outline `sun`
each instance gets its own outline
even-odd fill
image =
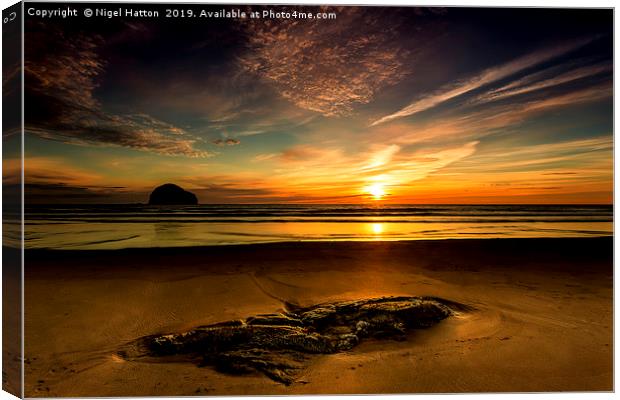
[[[374,200],[381,200],[386,194],[384,187],[384,185],[379,183],[375,183],[365,188],[366,192],[372,196]]]

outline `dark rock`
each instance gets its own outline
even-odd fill
[[[198,204],[197,198],[193,193],[189,192],[174,184],[168,183],[154,189],[149,198],[149,205],[194,205]]]
[[[436,298],[422,297],[386,297],[382,298],[320,304],[309,307],[292,307],[285,313],[256,315],[243,320],[236,320],[198,327],[186,332],[143,337],[130,344],[118,354],[129,360],[161,357],[186,355],[188,361],[198,361],[199,365],[212,365],[219,371],[234,374],[243,374],[258,371],[275,381],[287,384],[294,382],[295,372],[304,367],[304,361],[317,354],[330,354],[352,349],[363,339],[368,338],[405,340],[408,330],[429,327],[452,315],[455,310],[464,309],[456,303]]]

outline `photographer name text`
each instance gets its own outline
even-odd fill
[[[293,10],[273,9],[262,9],[257,11],[237,9],[230,9],[212,10],[187,8],[179,9],[165,9],[161,10],[128,8],[121,7],[112,9],[108,8],[88,8],[80,9],[68,6],[63,8],[47,9],[40,9],[33,7],[27,9],[27,15],[31,17],[35,17],[47,19],[56,18],[73,18],[77,17],[96,18],[105,18],[109,19],[116,18],[184,18],[229,19],[328,19],[332,20],[337,18],[336,13],[322,11],[318,12]]]

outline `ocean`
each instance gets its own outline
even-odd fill
[[[25,229],[25,248],[74,249],[115,249],[141,247],[201,246],[294,241],[364,241],[475,238],[582,237],[613,235],[613,207],[609,205],[422,205],[211,205],[185,206],[109,205],[55,205],[51,206],[30,206],[26,208]]]

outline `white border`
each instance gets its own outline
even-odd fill
[[[347,5],[442,6],[495,7],[548,7],[571,8],[615,8],[615,2],[608,0],[537,0],[516,1],[496,0],[451,0],[447,1],[429,0],[389,0],[385,2],[362,0],[323,0],[319,1],[299,0],[280,0],[276,1],[262,0],[247,0],[205,1],[201,2],[193,1],[153,0],[149,1],[137,1],[142,3],[213,4],[333,4]],[[482,398],[494,400],[499,399],[515,399],[526,398],[563,400],[586,399],[607,399],[617,397],[615,393],[569,393],[525,394],[466,394],[444,395],[377,395],[372,397],[399,400],[407,399],[436,400],[445,400],[446,396],[455,396],[459,399],[469,400]],[[334,398],[348,400],[359,398],[361,396],[290,396],[291,399],[321,400],[327,398]],[[272,399],[277,399],[283,396],[247,396],[243,397],[229,396],[225,399],[245,399],[249,398]],[[616,65],[618,35],[614,24],[614,65]],[[10,0],[0,0],[0,5],[3,10],[17,2]],[[142,397],[142,399],[171,399],[186,400],[188,397]],[[0,390],[0,400],[16,399],[15,397]],[[614,189],[620,179],[616,173],[615,154],[614,150]],[[618,382],[618,369],[614,362],[614,383]],[[617,110],[614,96],[614,140]],[[614,339],[619,325],[614,313]],[[112,0],[104,2],[115,3],[131,3],[131,1],[122,1]],[[614,311],[617,309],[618,303],[614,289]],[[619,84],[615,79],[615,68],[614,70],[614,94]],[[619,240],[614,234],[614,254]],[[614,361],[618,352],[615,339],[614,341]],[[23,351],[23,336],[24,328],[22,319],[22,353]],[[70,0],[63,3],[80,3],[80,1]],[[617,267],[614,256],[614,271]],[[23,209],[22,211],[22,233],[23,231]],[[22,370],[22,391],[23,389],[23,368]],[[22,287],[22,306],[24,300]],[[22,102],[22,120],[24,110]],[[22,135],[22,153],[24,143]],[[22,175],[23,173],[23,155],[22,157]],[[23,283],[23,267],[22,269],[22,285]],[[616,277],[614,272],[614,287]],[[616,210],[614,201],[614,215]]]

